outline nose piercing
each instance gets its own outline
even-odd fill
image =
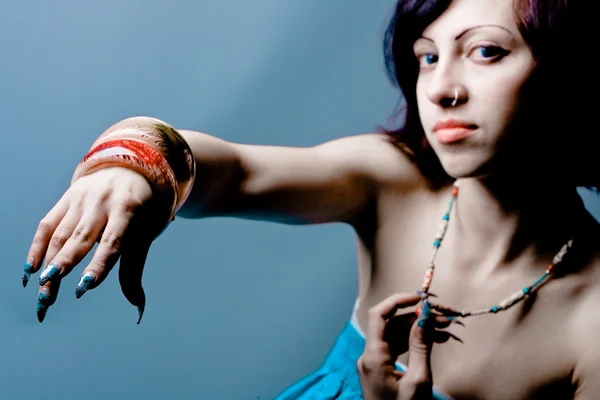
[[[458,101],[458,91],[455,87],[454,90],[454,98],[451,104],[452,107],[456,106],[456,105]]]

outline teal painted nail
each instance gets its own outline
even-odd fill
[[[91,274],[87,273],[83,275],[82,275],[77,286],[75,291],[76,297],[78,299],[85,294],[90,287],[90,285],[94,282],[94,278]]]
[[[38,320],[40,323],[44,320],[47,313],[47,311],[52,302],[51,298],[50,297],[46,291],[41,291],[38,297],[38,299],[36,311]]]
[[[38,302],[37,309],[37,317],[39,322],[41,323],[44,321],[48,308],[48,307],[39,303]]]
[[[58,275],[60,271],[59,271],[58,267],[53,264],[50,264],[43,270],[40,276],[39,285],[43,285],[53,278]]]
[[[22,283],[23,287],[26,287],[30,278],[31,274],[33,271],[33,262],[35,261],[30,256],[24,264],[24,270],[22,278]]]
[[[423,303],[419,317],[417,323],[419,327],[424,328],[429,325],[429,319],[431,316],[431,309],[428,301],[426,299]]]
[[[30,273],[24,272],[22,276],[22,284],[24,288],[26,287],[30,278]]]

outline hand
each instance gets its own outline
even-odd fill
[[[441,343],[446,341],[454,335],[438,329],[448,327],[453,319],[432,313],[425,299],[422,310],[418,318],[414,310],[398,314],[399,309],[417,305],[422,299],[421,294],[401,293],[389,297],[371,309],[367,328],[365,350],[356,364],[365,400],[402,399],[431,399],[433,383],[430,361],[431,349],[434,342]],[[396,370],[395,363],[399,355],[409,351],[409,362],[406,374]]]
[[[142,175],[122,167],[111,167],[94,172],[77,180],[39,224],[29,251],[23,278],[23,286],[27,285],[30,274],[41,270],[37,310],[38,320],[42,322],[49,307],[55,302],[62,279],[78,265],[98,241],[98,246],[90,263],[83,271],[75,292],[77,298],[101,284],[120,257],[119,281],[124,295],[131,304],[138,307],[138,324],[141,319],[145,305],[145,297],[141,282],[144,265],[152,241],[165,226],[168,218],[168,207],[158,205],[150,185]]]

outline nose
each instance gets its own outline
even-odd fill
[[[467,100],[467,89],[462,85],[457,77],[458,72],[454,70],[452,66],[447,64],[438,63],[427,86],[426,93],[427,98],[433,103],[444,108],[454,107],[460,104],[464,104]]]

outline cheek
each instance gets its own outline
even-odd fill
[[[501,129],[513,122],[519,109],[522,105],[521,98],[521,89],[524,83],[522,79],[516,79],[503,79],[493,82],[487,81],[474,86],[479,88],[472,94],[471,98],[472,102],[477,104],[476,109],[480,116],[484,118],[493,125]]]
[[[509,68],[504,69],[497,74],[489,76],[474,85],[478,99],[486,108],[490,117],[500,123],[504,121],[503,125],[509,124],[514,118],[518,109],[523,106],[521,99],[523,89],[532,72],[533,64],[528,62],[524,62],[517,65],[513,65]]]
[[[426,92],[425,84],[422,80],[418,80],[416,87],[416,97],[418,110],[420,118],[423,124],[427,119],[428,114],[430,114],[433,108],[433,104],[429,100],[427,97]]]

